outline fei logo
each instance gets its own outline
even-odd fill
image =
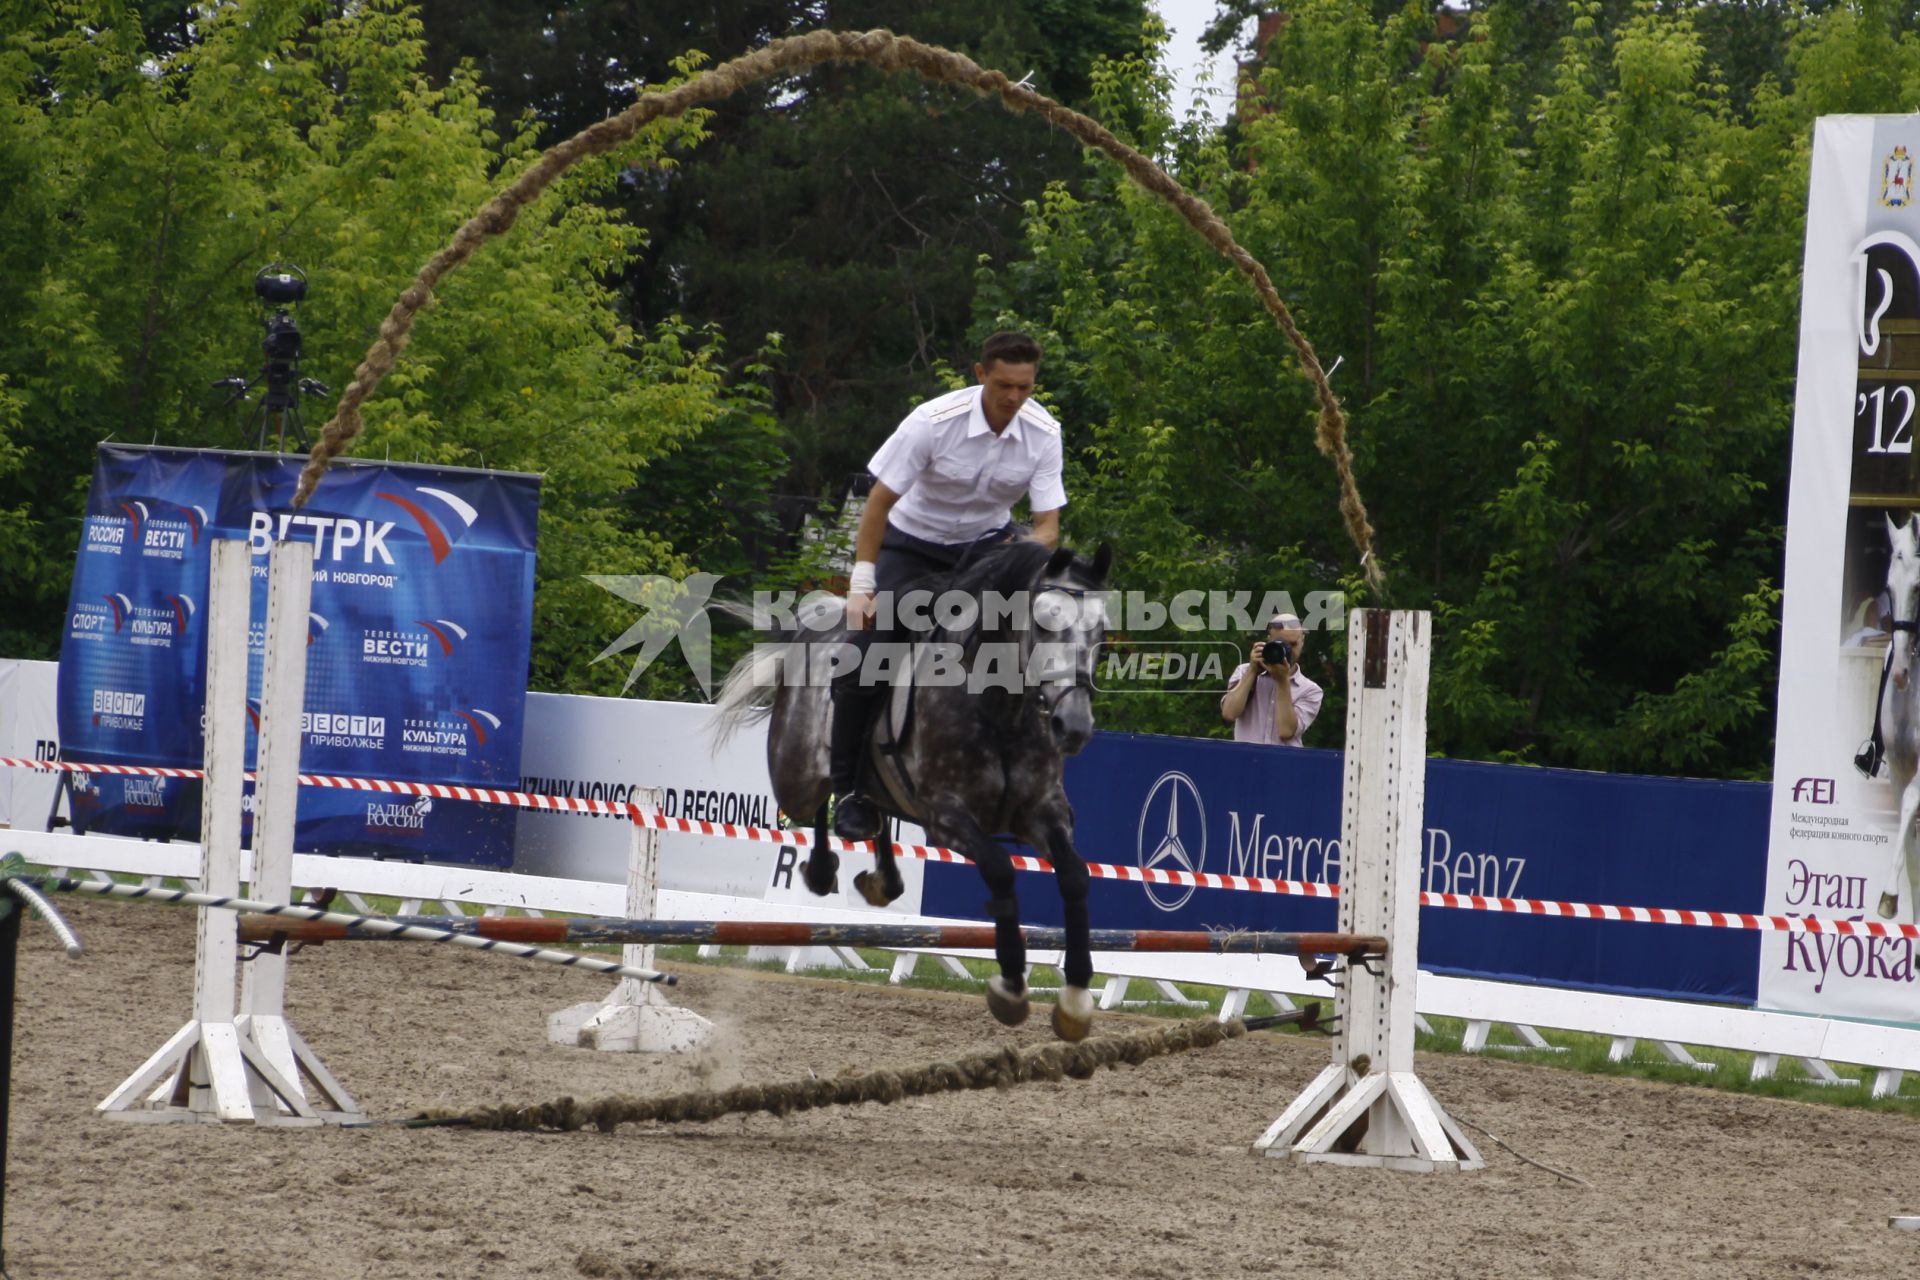
[[[1163,774],[1151,787],[1141,808],[1137,838],[1137,863],[1142,871],[1154,870],[1199,873],[1204,870],[1207,847],[1206,814],[1196,783],[1187,775],[1176,770]],[[1143,885],[1150,901],[1160,910],[1172,912],[1184,905],[1196,890],[1192,884],[1169,886],[1147,882]]]
[[[1804,800],[1817,805],[1830,805],[1836,803],[1835,780],[1831,778],[1803,777],[1795,781],[1792,791],[1792,799],[1796,802]]]

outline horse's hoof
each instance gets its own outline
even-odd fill
[[[1079,1042],[1087,1036],[1091,1028],[1094,1006],[1091,992],[1084,987],[1062,986],[1052,1014],[1053,1030],[1060,1039],[1070,1042]]]
[[[1897,914],[1899,902],[1898,894],[1884,893],[1880,897],[1878,905],[1878,913],[1881,917],[1891,919]]]
[[[854,878],[854,886],[866,902],[875,907],[885,907],[902,895],[903,886],[894,887],[891,892],[883,877],[871,871],[860,871]]]
[[[1024,983],[1016,993],[1002,975],[996,974],[988,979],[986,992],[989,1009],[997,1020],[1006,1026],[1018,1026],[1026,1020],[1030,1011],[1030,1002]]]
[[[837,884],[838,855],[829,850],[815,849],[801,868],[803,881],[811,893],[817,896],[827,896],[835,891]]]

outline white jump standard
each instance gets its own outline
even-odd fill
[[[312,1125],[363,1119],[358,1107],[283,1018],[277,984],[250,988],[247,1015],[236,1019],[235,985],[238,954],[234,910],[202,905],[198,920],[193,1018],[96,1108],[110,1118]],[[214,899],[235,899],[239,893],[252,557],[249,542],[223,539],[212,545],[207,615],[201,889]],[[285,794],[285,860],[291,857],[292,789],[295,785],[313,549],[310,543],[277,543],[270,552],[267,659],[262,691],[259,797]],[[257,877],[276,852],[269,843],[276,825],[265,820],[255,826]],[[308,1101],[301,1075],[310,1078],[324,1100],[319,1108]],[[297,620],[298,639],[287,642]]]
[[[553,1043],[611,1052],[687,1052],[704,1044],[713,1037],[713,1023],[694,1011],[671,1004],[660,991],[660,983],[633,980],[636,973],[650,971],[655,961],[655,944],[630,941],[622,948],[627,977],[600,1002],[581,1002],[548,1016],[547,1033]],[[631,826],[626,907],[632,915],[651,918],[657,914],[659,831],[637,823]],[[664,799],[658,788],[643,788],[635,798],[657,810]]]
[[[1341,932],[1385,935],[1385,960],[1346,966],[1336,1000],[1338,1023],[1332,1061],[1254,1145],[1269,1155],[1418,1171],[1482,1168],[1482,1158],[1413,1072],[1419,893],[1425,766],[1425,727],[1431,641],[1430,616],[1425,612],[1362,610],[1350,615],[1347,732],[1343,787],[1342,847],[1344,864],[1338,926]]]

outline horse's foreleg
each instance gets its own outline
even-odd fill
[[[874,843],[876,866],[874,871],[861,871],[854,876],[854,886],[865,901],[876,907],[885,907],[904,894],[904,882],[898,867],[893,843],[884,838],[877,838]],[[881,837],[887,836],[891,832],[882,830]]]
[[[1094,1004],[1089,990],[1092,974],[1090,947],[1090,920],[1087,902],[1090,878],[1084,861],[1073,846],[1069,830],[1057,826],[1049,829],[1047,845],[1062,900],[1065,944],[1062,968],[1064,983],[1052,1018],[1055,1033],[1069,1042],[1084,1039],[1091,1027]]]
[[[1020,927],[1019,910],[1015,889],[1015,871],[1010,855],[958,804],[929,808],[927,829],[932,839],[964,853],[976,865],[990,893],[985,909],[995,928],[995,955],[1001,971],[988,981],[987,999],[995,1018],[1007,1025],[1019,1025],[1028,1016],[1029,1000],[1026,988],[1026,942]]]
[[[1896,827],[1891,867],[1878,903],[1878,912],[1882,917],[1891,919],[1898,913],[1899,901],[1903,886],[1911,877],[1910,864],[1914,856],[1914,826],[1916,814],[1920,812],[1920,775],[1916,775],[1901,791],[1898,823]]]

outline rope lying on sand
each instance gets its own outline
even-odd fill
[[[1089,1078],[1101,1067],[1137,1066],[1156,1057],[1207,1048],[1283,1022],[1317,1028],[1319,1005],[1271,1017],[1222,1021],[1199,1019],[1137,1033],[1093,1038],[1075,1044],[1050,1043],[1022,1050],[1011,1046],[919,1068],[753,1085],[648,1098],[617,1096],[582,1102],[567,1096],[544,1104],[424,1112],[404,1122],[410,1128],[449,1126],[517,1130],[578,1130],[590,1125],[608,1133],[621,1124],[641,1122],[707,1122],[734,1113],[766,1112],[778,1116],[819,1108],[873,1102],[884,1104],[938,1093],[1008,1087],[1029,1082]]]

